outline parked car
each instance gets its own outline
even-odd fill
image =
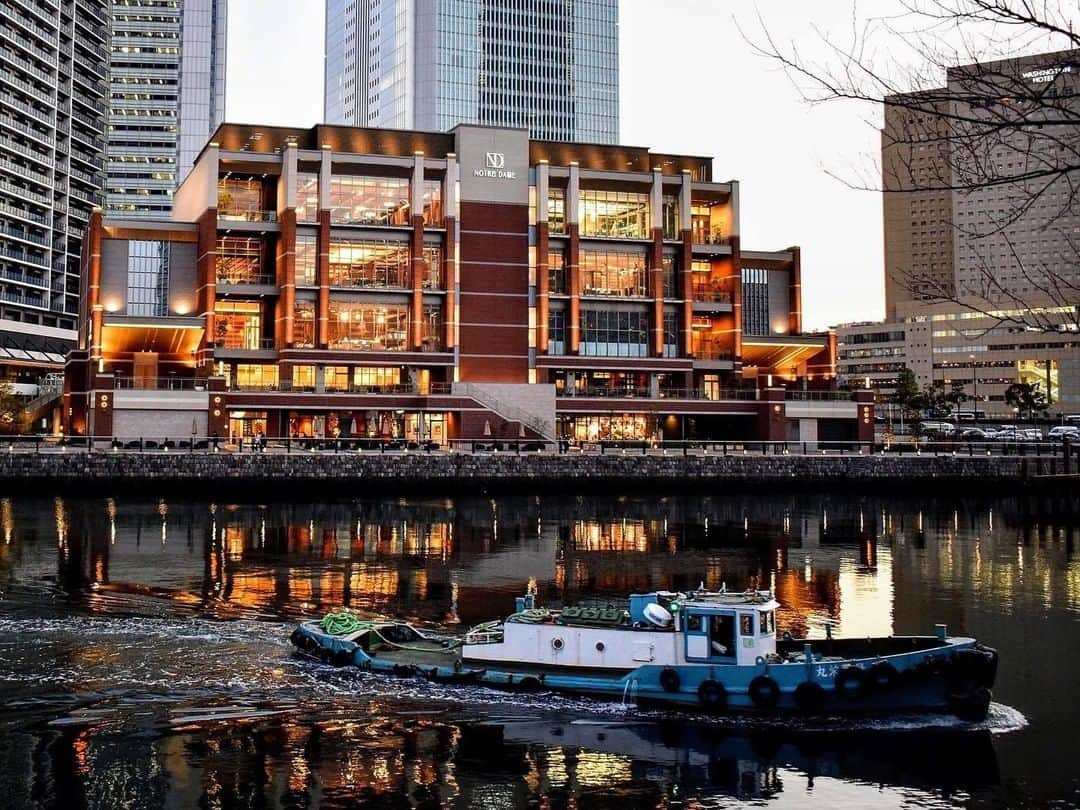
[[[988,427],[984,428],[972,427],[968,427],[960,429],[960,438],[964,440],[971,441],[989,440],[993,439],[998,435],[998,431]]]
[[[956,429],[955,424],[949,422],[924,420],[920,424],[921,432],[925,435],[933,437],[945,437],[953,435]]]
[[[1021,428],[1009,426],[998,432],[995,438],[1001,441],[1021,442],[1032,441],[1041,441],[1043,437],[1041,430],[1037,428]]]
[[[1068,425],[1052,427],[1048,432],[1046,438],[1049,440],[1059,440],[1080,441],[1080,426]]]

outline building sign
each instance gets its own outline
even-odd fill
[[[474,176],[484,178],[507,179],[513,180],[517,178],[517,172],[513,171],[509,171],[505,169],[506,161],[505,153],[501,152],[485,152],[485,169],[474,169]]]
[[[1040,68],[1026,71],[1021,74],[1024,79],[1028,79],[1034,84],[1039,84],[1052,82],[1060,75],[1066,73],[1072,73],[1072,65],[1062,65],[1046,68]]]

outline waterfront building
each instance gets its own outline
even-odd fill
[[[3,0],[0,24],[0,378],[17,384],[19,393],[33,396],[38,376],[63,368],[58,358],[74,345],[79,305],[79,259],[82,238],[93,208],[100,203],[103,144],[104,94],[107,64],[107,0]]]
[[[324,118],[327,124],[443,131],[464,123],[526,128],[534,138],[600,143],[618,142],[618,0],[588,0],[540,2],[533,0],[441,0],[432,3],[413,0],[326,0]]]
[[[895,321],[841,325],[836,328],[838,374],[842,383],[872,388],[884,397],[894,392],[898,373],[905,367],[911,368],[920,389],[935,382],[944,384],[947,391],[960,382],[969,400],[958,409],[999,419],[1014,417],[1013,406],[1006,402],[1005,391],[1014,383],[1036,383],[1047,396],[1050,416],[1080,413],[1080,334],[1068,328],[1074,317],[1070,311],[1047,306],[1039,317],[1062,324],[1060,330],[1032,330],[1006,319],[1022,314],[1019,309],[1002,309],[983,312],[948,302],[909,302],[899,306]]]
[[[110,0],[111,19],[107,145],[106,210],[127,217],[168,217],[175,188],[193,164],[195,157],[224,116],[227,0]]]
[[[306,437],[362,436],[444,444],[454,438],[616,440],[867,439],[872,408],[856,401],[863,394],[834,391],[834,346],[829,336],[802,332],[800,251],[744,249],[740,238],[738,181],[714,181],[710,158],[656,153],[644,148],[530,140],[525,130],[463,125],[448,133],[324,126],[302,129],[226,124],[219,127],[177,192],[171,220],[95,216],[84,257],[84,315],[78,350],[70,354],[65,383],[69,430],[128,439],[167,435]]]

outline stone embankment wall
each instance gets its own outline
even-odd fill
[[[1066,479],[1063,459],[1005,456],[809,456],[595,455],[423,453],[396,454],[358,453],[228,454],[132,454],[94,453],[0,454],[0,488],[38,491],[146,487],[212,488],[245,485],[261,488],[311,486],[321,490],[333,485],[411,491],[475,491],[481,488],[502,488],[559,490],[646,488],[714,490],[742,485],[756,489],[767,486],[832,488],[864,486],[883,489],[899,486],[933,489],[951,486],[971,491],[1055,482],[1066,487],[1078,484],[1075,478]]]

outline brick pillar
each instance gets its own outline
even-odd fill
[[[569,239],[568,244],[568,254],[565,259],[567,267],[567,280],[570,295],[567,327],[569,343],[567,354],[578,354],[580,347],[580,293],[581,289],[580,246],[579,227],[577,223],[567,223]]]
[[[548,262],[549,240],[549,227],[547,221],[538,221],[536,227],[536,279],[537,301],[536,336],[536,346],[537,354],[547,354],[548,328],[550,302],[549,267]]]
[[[209,409],[207,417],[207,433],[211,438],[215,433],[224,441],[228,436],[228,413],[225,406],[225,378],[215,376],[208,378],[209,404]]]
[[[454,235],[456,231],[456,222],[454,218],[448,216],[445,221],[446,229],[446,238],[444,244],[444,251],[443,284],[446,290],[445,303],[445,311],[443,315],[445,330],[445,344],[447,352],[453,350],[455,343],[455,312],[456,302],[455,287],[456,243]]]
[[[756,439],[764,441],[782,441],[786,439],[785,388],[765,388],[760,390],[760,398],[758,402],[757,432]]]
[[[410,318],[410,346],[412,350],[420,350],[422,343],[423,300],[423,280],[426,270],[426,263],[424,255],[424,238],[423,215],[414,213],[411,219],[412,230],[411,239],[411,264],[412,288]]]
[[[295,208],[286,208],[279,214],[280,230],[276,260],[276,282],[280,291],[276,307],[275,330],[275,346],[279,349],[290,347],[293,343],[293,334],[295,305],[296,219]]]
[[[330,284],[329,261],[330,229],[330,210],[319,210],[318,215],[319,232],[318,243],[318,252],[316,272],[316,282],[318,286],[318,292],[315,315],[316,327],[315,344],[317,348],[327,348],[329,340],[329,305],[330,301],[329,288]]]
[[[801,293],[801,250],[798,246],[794,246],[789,249],[793,255],[789,291],[789,333],[795,335],[802,333]]]
[[[650,315],[652,334],[652,354],[656,357],[663,357],[663,322],[664,308],[663,275],[662,261],[663,255],[663,232],[661,227],[653,227],[652,232],[652,245],[649,258],[648,283],[652,299],[652,303]]]
[[[854,392],[854,399],[857,404],[857,428],[856,437],[859,442],[873,443],[875,437],[874,418],[874,406],[875,396],[872,390],[861,389]]]
[[[196,313],[203,318],[205,328],[202,343],[197,364],[202,365],[212,360],[215,337],[216,269],[217,227],[217,208],[208,208],[197,220],[198,230],[196,272]]]
[[[680,327],[681,331],[684,356],[691,357],[693,352],[692,346],[693,298],[691,267],[693,260],[692,231],[687,227],[681,231],[682,250],[680,259],[678,275],[678,292],[683,300],[682,314]]]

